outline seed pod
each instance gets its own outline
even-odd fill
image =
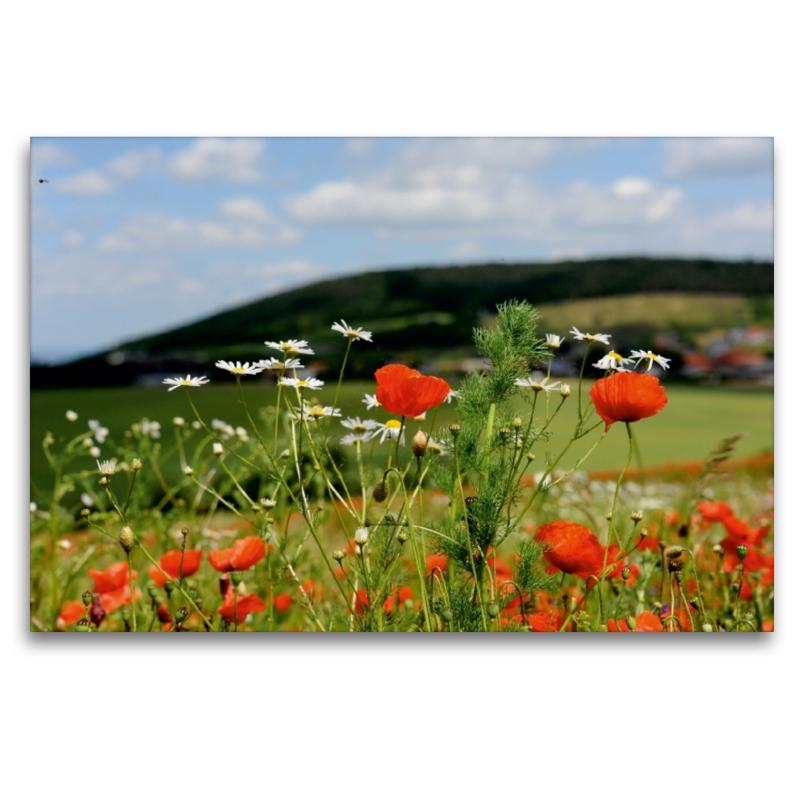
[[[667,548],[664,552],[665,557],[669,559],[675,559],[680,558],[683,552],[683,548],[676,546],[672,546]]]
[[[457,423],[452,423],[449,427],[450,432],[454,439],[457,439],[460,434],[461,430],[461,425]]]
[[[176,620],[179,622],[183,622],[187,618],[189,614],[189,610],[186,606],[182,606],[177,610],[176,615]]]
[[[748,553],[748,547],[745,545],[739,545],[736,549],[739,560],[742,561],[745,559]]]
[[[83,603],[86,608],[91,604],[93,597],[93,593],[89,590],[83,593],[82,598]]]

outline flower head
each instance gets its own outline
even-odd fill
[[[537,393],[541,391],[550,392],[560,389],[561,384],[558,382],[548,384],[545,378],[541,379],[538,379],[533,376],[529,376],[528,378],[522,379],[517,379],[515,382],[516,385],[521,387],[530,389]]]
[[[75,422],[78,418],[78,414],[72,410],[67,410],[66,415],[66,419],[71,422]]]
[[[294,387],[300,389],[307,388],[316,389],[322,387],[325,382],[314,378],[303,379],[289,378],[281,378],[278,382],[278,386],[285,386]]]
[[[451,390],[449,384],[441,378],[421,375],[418,371],[401,365],[389,365],[376,371],[375,376],[378,383],[376,398],[388,412],[408,417],[417,417],[431,408],[442,404]]]
[[[163,380],[163,384],[171,385],[169,391],[171,391],[181,386],[192,387],[200,387],[210,382],[205,376],[201,377],[194,377],[188,375],[184,378],[179,377],[175,378],[167,378]]]
[[[372,333],[364,330],[360,327],[355,329],[347,325],[347,324],[342,318],[341,323],[334,323],[332,326],[332,330],[339,332],[351,339],[356,340],[360,339],[371,342]]]
[[[88,420],[88,426],[93,433],[98,444],[103,444],[109,433],[109,429],[100,425],[99,421],[95,420]]]
[[[660,412],[667,403],[667,397],[657,378],[651,375],[632,372],[620,372],[599,380],[591,387],[590,394],[598,414],[606,422],[605,431],[617,421],[633,422],[650,417]]]
[[[598,342],[608,346],[611,334],[585,333],[581,333],[574,325],[570,332],[576,340],[584,340],[590,342]]]
[[[365,398],[362,400],[366,405],[367,410],[377,407],[382,407],[380,402],[377,399],[376,395],[365,394]]]
[[[344,446],[352,446],[356,444],[365,444],[371,438],[371,434],[366,432],[359,433],[354,433],[346,435],[340,439],[340,444]]]
[[[405,434],[401,432],[402,423],[398,420],[392,419],[383,424],[379,423],[377,429],[371,437],[380,436],[379,443],[383,443],[387,437],[395,441],[400,437],[400,444],[405,445]]]
[[[243,596],[237,596],[233,587],[229,587],[224,599],[224,604],[218,610],[222,617],[229,622],[233,622],[235,613],[237,623],[242,623],[248,615],[253,612],[263,611],[266,607],[264,602],[261,598],[254,594],[250,594]]]
[[[546,344],[550,349],[555,350],[559,349],[564,340],[564,337],[560,337],[557,335],[548,333],[546,336]]]
[[[187,549],[183,551],[176,549],[164,553],[160,560],[161,569],[173,580],[190,576],[198,572],[202,559],[203,553],[199,550]],[[149,568],[150,578],[159,586],[163,588],[167,579],[154,565]]]
[[[100,595],[99,599],[106,612],[110,613],[123,605],[131,604],[130,575],[135,582],[137,575],[137,571],[129,572],[129,567],[127,561],[123,561],[110,565],[104,572],[91,568],[87,571],[94,582],[94,592]],[[134,587],[136,599],[141,597],[139,590]]]
[[[254,365],[264,370],[285,371],[289,369],[299,369],[303,366],[299,359],[287,358],[283,360],[282,360],[273,357],[259,361]]]
[[[539,527],[535,535],[536,541],[544,543],[547,548],[543,556],[549,563],[566,573],[579,575],[588,578],[589,574],[599,577],[603,567],[604,549],[593,532],[581,524],[558,520]]]
[[[256,375],[264,370],[255,363],[251,365],[249,361],[242,364],[238,360],[236,363],[220,360],[214,365],[219,368],[224,369],[235,375]]]
[[[99,473],[104,476],[110,476],[114,475],[116,468],[116,462],[115,458],[110,460],[106,460],[102,462],[97,461],[98,469]]]
[[[267,553],[263,540],[257,536],[249,536],[236,541],[232,548],[210,550],[208,558],[209,562],[214,569],[220,572],[242,571],[250,568],[263,559]]]
[[[355,433],[361,433],[374,430],[380,424],[374,420],[361,420],[360,417],[349,417],[346,419],[341,421],[341,424]]]
[[[606,370],[610,369],[620,372],[626,371],[625,364],[633,363],[633,359],[628,359],[623,357],[619,354],[612,350],[609,352],[597,362],[592,365],[599,369]]]
[[[638,359],[635,366],[638,367],[643,360],[647,360],[648,362],[647,370],[649,371],[652,367],[654,362],[658,363],[663,369],[668,369],[670,359],[655,354],[650,351],[634,350],[631,354],[631,359],[628,360]]]
[[[314,351],[308,348],[308,342],[304,340],[289,340],[277,342],[271,341],[265,341],[266,346],[275,349],[282,351],[287,356],[303,354],[313,355]]]
[[[461,395],[459,391],[451,389],[448,394],[445,398],[446,403],[450,404],[453,399],[460,399]]]
[[[320,405],[310,405],[306,404],[302,410],[297,408],[294,409],[300,418],[306,420],[320,419],[328,417],[341,417],[341,410],[331,407],[324,407]]]

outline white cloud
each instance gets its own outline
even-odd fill
[[[133,180],[141,176],[145,171],[156,172],[161,166],[163,157],[160,151],[155,149],[140,151],[131,151],[109,162],[106,167],[107,172],[119,179],[126,180]]]
[[[689,138],[669,139],[664,142],[664,174],[670,178],[691,178],[721,176],[741,176],[757,174],[772,174],[773,166],[773,140],[769,138],[743,138]]]
[[[76,163],[75,157],[63,147],[47,142],[40,142],[34,138],[31,144],[31,164],[32,172],[39,172],[42,168],[51,166],[58,167],[70,166]],[[35,179],[40,176],[34,175]]]
[[[615,194],[621,197],[635,197],[647,194],[653,191],[654,186],[651,181],[638,177],[626,177],[620,179],[613,183],[611,187]]]
[[[345,158],[356,159],[366,158],[374,152],[376,141],[374,138],[365,137],[349,138],[345,144],[344,151]]]
[[[265,154],[266,146],[264,141],[252,139],[224,139],[209,138],[195,140],[188,148],[174,156],[169,163],[169,171],[175,177],[186,180],[196,180],[219,179],[235,182],[253,182],[262,179],[260,167]]]
[[[54,187],[60,192],[68,194],[87,195],[99,195],[111,193],[116,187],[114,182],[101,171],[94,169],[75,174],[69,177],[59,179],[54,181]]]
[[[767,203],[757,204],[749,202],[738,205],[731,209],[719,213],[712,218],[711,222],[717,229],[738,229],[771,232],[773,228],[773,210],[772,205]]]
[[[106,252],[181,251],[187,252],[218,248],[238,249],[291,244],[300,240],[300,231],[282,222],[254,198],[240,198],[223,203],[211,219],[193,220],[167,216],[163,214],[138,214],[133,216],[117,229],[100,240],[98,250]]]
[[[62,236],[61,241],[62,245],[69,248],[80,247],[85,243],[85,236],[82,231],[75,229],[68,229]]]

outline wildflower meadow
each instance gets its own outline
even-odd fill
[[[179,375],[164,379],[162,390],[174,398],[174,417],[168,424],[149,420],[146,407],[126,430],[111,430],[75,409],[63,409],[70,436],[46,435],[42,444],[51,480],[31,507],[31,630],[40,631],[119,632],[505,632],[740,633],[773,631],[774,608],[771,458],[737,459],[737,431],[684,470],[647,470],[637,459],[650,420],[674,402],[652,370],[668,371],[670,360],[650,351],[615,352],[609,335],[577,330],[539,333],[546,323],[528,303],[511,300],[499,306],[496,324],[474,330],[474,343],[486,366],[455,384],[397,363],[381,366],[357,416],[344,416],[339,404],[346,364],[356,349],[373,347],[372,333],[339,320],[331,328],[342,335],[341,367],[332,406],[317,401],[323,381],[303,375],[304,357],[314,355],[313,343],[295,339],[268,341],[252,362],[217,361],[216,368],[235,376],[237,408],[246,412],[247,427],[205,418],[197,401],[214,375]],[[627,455],[623,468],[602,474],[584,469],[585,460],[612,437],[624,437]],[[584,347],[577,381],[555,380],[553,366],[566,336]],[[277,381],[276,405],[247,403],[242,384],[268,371]],[[165,461],[177,455],[181,470],[171,475]]]

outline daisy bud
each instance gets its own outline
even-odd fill
[[[141,460],[137,458],[133,458],[131,462],[130,467],[131,471],[136,472],[143,468],[143,464]]]
[[[87,437],[82,440],[82,445],[86,447],[91,447],[95,444],[94,443],[93,439],[91,437]]]
[[[613,516],[611,512],[608,512],[605,516],[606,520],[611,521]]]
[[[91,513],[90,509],[88,508],[82,508],[80,512],[79,512],[81,517],[88,517]]]
[[[359,545],[364,545],[368,542],[369,538],[369,533],[368,529],[363,527],[358,527],[355,532],[354,537],[355,542]]]
[[[176,612],[176,622],[182,622],[188,617],[189,613],[187,606],[181,606]]]
[[[527,460],[530,462],[534,461],[536,457],[535,454],[531,453],[527,453],[526,456]]]
[[[66,419],[71,422],[75,422],[78,418],[78,414],[72,410],[68,410],[66,413]]]
[[[93,597],[92,591],[88,590],[82,594],[82,600],[85,607],[87,607],[91,604]]]
[[[630,513],[630,518],[633,522],[637,523],[643,519],[643,514],[642,510],[635,510]]]
[[[100,478],[99,483],[102,487],[108,485],[109,481],[107,477],[104,476]]]
[[[200,430],[202,426],[200,422],[196,420],[192,422],[192,428],[196,430]]]
[[[289,449],[286,449],[281,452],[279,457],[282,459],[289,459],[291,455]]]
[[[397,534],[397,538],[399,542],[404,543],[408,540],[409,536],[408,532],[404,530],[402,530]]]
[[[186,425],[184,418],[178,416],[173,418],[172,423],[177,427],[185,427]]]
[[[48,446],[54,444],[55,440],[51,432],[48,431],[45,435],[44,440],[43,440],[45,445]]]
[[[135,538],[134,533],[129,526],[124,526],[120,531],[118,538],[120,544],[125,552],[128,553],[132,550],[135,544]]]
[[[386,483],[382,480],[376,482],[373,487],[372,494],[373,500],[378,503],[382,503],[388,496],[388,488]]]
[[[703,632],[713,632],[713,626],[709,623],[703,623],[701,627]]]
[[[428,440],[428,435],[420,429],[413,437],[411,443],[411,449],[414,456],[420,458],[424,456],[427,448]]]
[[[499,613],[500,609],[498,603],[490,603],[487,607],[487,613],[490,618],[494,619]]]
[[[82,618],[77,621],[76,626],[76,631],[81,632],[91,632],[89,620],[85,618]]]
[[[748,553],[748,547],[745,545],[739,545],[736,549],[739,560],[742,561],[745,559]]]
[[[570,396],[571,392],[570,386],[567,384],[562,384],[559,391],[560,395],[565,398]]]
[[[194,471],[192,467],[188,465],[185,465],[182,470],[184,475],[188,477],[192,476],[194,473]]]
[[[626,618],[626,622],[630,630],[630,631],[634,632],[636,628],[636,622],[635,617],[629,615]]]
[[[346,552],[342,550],[337,550],[332,553],[332,557],[341,565],[341,561],[342,562],[346,556]]]
[[[723,552],[723,548],[718,544],[715,544],[712,548],[713,552],[717,554],[718,555],[722,555],[724,551]]]
[[[510,429],[506,427],[501,427],[498,432],[501,440],[503,443],[507,440],[510,435]]]
[[[99,447],[94,446],[90,448],[89,453],[93,458],[97,458],[101,455],[101,451]]]
[[[461,431],[461,425],[457,423],[452,423],[449,427],[450,432],[454,439],[457,439]]]
[[[517,417],[512,422],[512,426],[517,430],[519,430],[523,425],[523,421],[521,418]]]
[[[180,531],[184,538],[188,535],[190,531],[189,530],[187,527],[183,527]]]
[[[214,455],[218,456],[222,456],[224,451],[222,444],[218,442],[214,442],[212,446],[212,451]]]

